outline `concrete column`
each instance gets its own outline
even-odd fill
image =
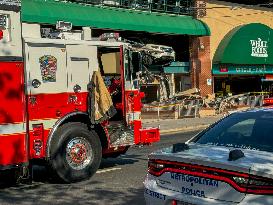
[[[92,31],[90,27],[84,27],[82,28],[83,32],[83,35],[82,40],[91,40],[92,38]]]

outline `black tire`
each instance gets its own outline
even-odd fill
[[[50,157],[49,162],[53,170],[61,180],[67,183],[75,182],[87,179],[91,177],[95,173],[99,167],[101,161],[102,155],[102,150],[100,140],[95,131],[89,130],[85,124],[77,122],[71,122],[63,125],[56,131],[50,144]]]

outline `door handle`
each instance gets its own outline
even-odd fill
[[[34,79],[33,81],[32,79],[32,86],[35,88],[39,88],[41,84],[41,83],[38,79]]]

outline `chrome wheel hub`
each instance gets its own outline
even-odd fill
[[[73,169],[78,170],[84,169],[89,164],[93,157],[90,143],[89,142],[89,141],[84,138],[78,137],[72,139],[67,143],[66,150],[66,159],[68,163]]]

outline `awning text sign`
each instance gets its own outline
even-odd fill
[[[273,74],[273,64],[272,66],[268,65],[213,65],[213,68],[212,73],[215,75],[222,75],[231,74],[248,75],[258,75],[269,74]]]
[[[251,56],[256,57],[262,57],[267,58],[268,56],[267,50],[268,46],[268,41],[264,41],[260,38],[257,39],[259,40],[250,40],[250,42],[252,47],[251,51],[252,50]]]

